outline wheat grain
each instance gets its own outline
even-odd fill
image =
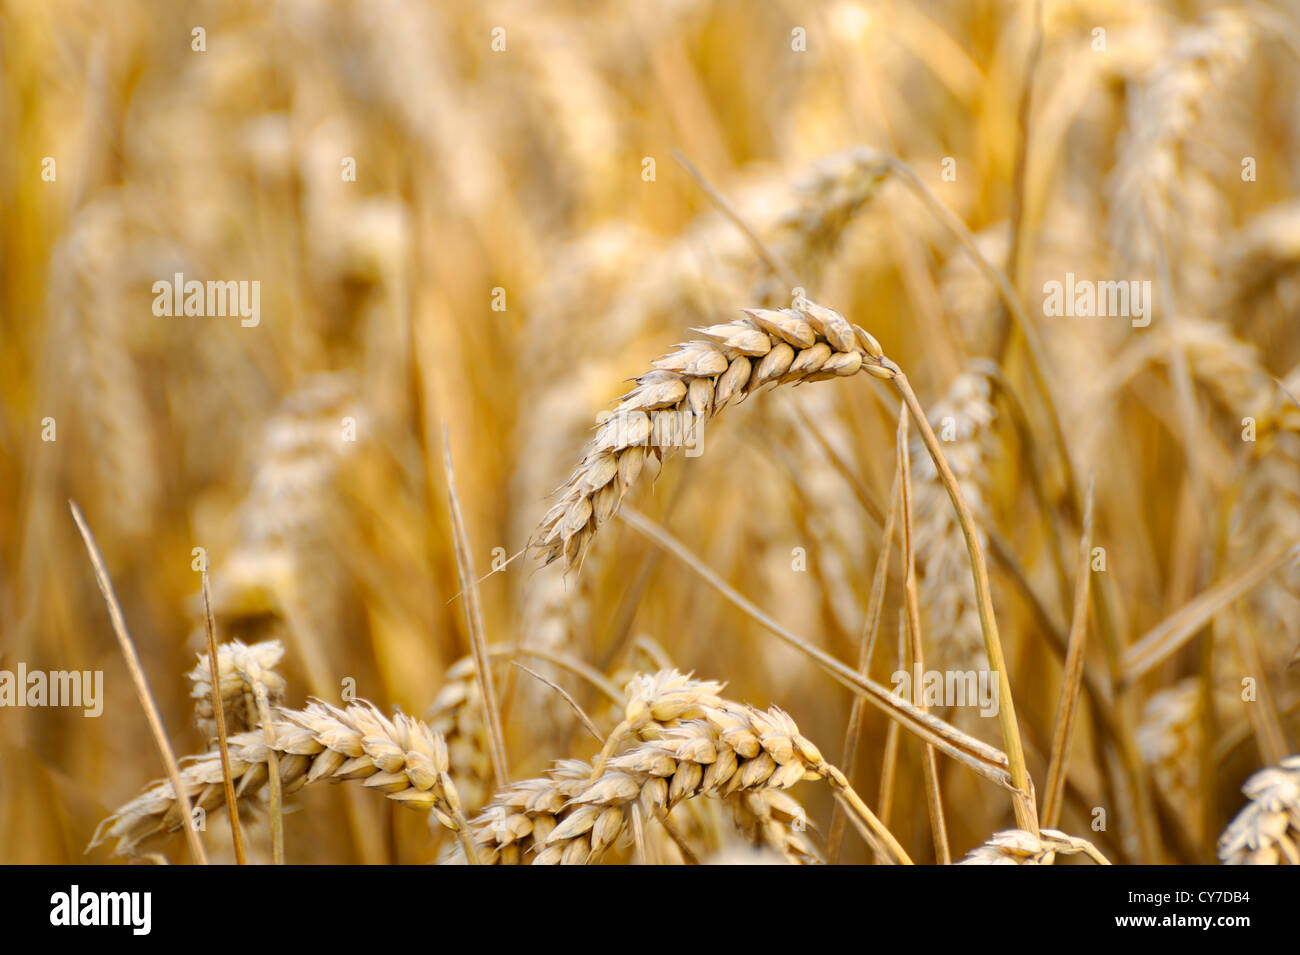
[[[787,863],[796,865],[821,864],[824,860],[813,844],[803,834],[809,824],[805,810],[791,794],[781,790],[758,790],[734,794],[726,800],[738,828],[754,847],[765,849]]]
[[[547,565],[563,556],[570,571],[580,567],[596,532],[615,515],[620,504],[647,464],[657,464],[700,435],[704,424],[726,409],[769,385],[801,383],[854,375],[863,369],[887,379],[894,376],[883,364],[883,354],[873,337],[832,310],[798,298],[790,310],[748,309],[744,319],[700,329],[706,338],[684,343],[674,352],[654,362],[654,370],[643,375],[599,429],[580,462],[529,543]]]
[[[443,685],[425,717],[430,729],[444,738],[448,749],[452,776],[464,805],[469,808],[481,805],[489,790],[492,771],[482,704],[473,658],[466,656],[457,661],[446,671]]]
[[[1300,754],[1283,759],[1278,766],[1264,769],[1251,776],[1241,790],[1251,801],[1231,822],[1220,837],[1217,848],[1219,859],[1226,864],[1275,865],[1300,865]]]

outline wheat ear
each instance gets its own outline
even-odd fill
[[[250,730],[258,725],[260,719],[255,706],[249,709],[247,693],[254,688],[248,677],[251,671],[256,670],[264,687],[271,705],[278,705],[283,701],[287,685],[285,679],[273,670],[284,655],[284,645],[278,640],[270,640],[248,645],[236,639],[219,645],[216,652],[219,691],[228,731],[233,734]],[[190,696],[194,699],[194,724],[206,738],[213,738],[216,732],[215,712],[212,702],[212,664],[207,654],[200,654],[196,666],[185,675],[191,686]]]
[[[851,376],[864,369],[881,377],[893,377],[880,366],[884,355],[873,337],[831,309],[797,298],[792,309],[746,309],[744,319],[699,329],[705,338],[683,343],[675,351],[653,363],[653,370],[641,376],[599,430],[529,544],[548,564],[563,557],[569,569],[579,568],[597,531],[610,520],[649,460],[657,463],[699,436],[701,427],[728,407],[767,387]]]
[[[1284,758],[1278,766],[1266,768],[1252,775],[1241,789],[1251,801],[1231,822],[1220,837],[1217,848],[1220,860],[1226,864],[1275,865],[1300,865],[1300,754]]]
[[[700,425],[719,414],[731,401],[740,401],[769,385],[792,384],[852,376],[861,371],[892,382],[914,419],[956,512],[970,558],[989,669],[999,675],[999,716],[1018,823],[1033,833],[1039,827],[989,588],[987,568],[974,520],[924,412],[903,371],[885,355],[873,336],[835,311],[799,297],[788,310],[746,309],[746,319],[700,329],[706,339],[682,343],[676,351],[654,363],[654,370],[641,376],[597,434],[562,490],[559,501],[546,514],[528,545],[548,564],[563,557],[569,569],[579,568],[596,532],[613,517],[648,459],[659,461],[680,447],[685,436],[698,438]]]
[[[530,861],[534,864],[593,864],[625,834],[633,811],[652,818],[685,800],[703,795],[725,797],[735,793],[781,791],[806,778],[827,780],[871,845],[889,862],[910,863],[906,853],[848,786],[840,772],[825,762],[817,748],[800,733],[792,718],[774,706],[766,712],[725,700],[720,705],[691,703],[700,716],[655,729],[655,737],[635,745],[609,760],[600,775],[592,781],[585,762],[565,761],[557,765],[548,777],[520,782],[499,795],[470,826],[485,861],[500,863]]]
[[[1110,865],[1109,861],[1087,840],[1070,836],[1055,829],[1043,828],[1038,835],[1019,829],[1006,830],[996,833],[985,843],[975,849],[957,864],[962,865],[1052,865],[1058,855],[1084,854],[1099,865]]]
[[[288,794],[319,780],[362,780],[365,787],[379,790],[389,798],[411,808],[431,811],[440,824],[462,836],[466,832],[458,794],[448,774],[449,762],[445,741],[419,720],[400,714],[389,720],[372,703],[353,702],[345,709],[315,700],[302,710],[279,708],[272,717],[273,742],[260,729],[230,736],[231,775],[239,798],[251,798],[269,784],[268,760],[273,751],[283,756],[279,768],[284,793]],[[172,783],[164,780],[153,785],[100,824],[91,843],[92,848],[111,838],[116,840],[114,855],[137,855],[141,843],[152,836],[179,828],[185,815]],[[212,751],[187,759],[179,774],[183,799],[211,812],[223,803],[223,781],[219,753]]]

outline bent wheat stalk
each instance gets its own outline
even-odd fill
[[[705,339],[686,342],[654,364],[654,370],[642,376],[601,427],[528,545],[547,564],[563,558],[569,570],[579,569],[597,531],[612,519],[648,460],[662,461],[733,401],[741,401],[766,387],[848,377],[863,371],[893,384],[916,422],[957,514],[969,553],[989,669],[999,674],[999,717],[1018,824],[1032,832],[1038,831],[1037,815],[990,594],[987,569],[974,520],[928,420],[902,369],[885,355],[873,336],[835,311],[798,296],[789,309],[745,309],[746,319],[699,329]],[[835,676],[859,682],[858,674],[839,663]]]
[[[621,515],[621,519],[688,566],[728,600],[782,641],[800,651],[838,682],[875,706],[900,725],[1009,792],[1013,788],[1007,768],[1008,762],[1005,753],[967,734],[844,664],[781,625],[724,581],[676,538],[629,506]]]

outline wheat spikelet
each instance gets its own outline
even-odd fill
[[[916,556],[921,569],[924,599],[929,621],[925,630],[937,640],[939,661],[951,667],[978,670],[987,668],[982,630],[965,542],[933,461],[920,440],[914,437],[911,458],[915,502],[914,527]],[[945,398],[933,404],[929,413],[932,426],[945,444],[944,453],[979,528],[982,548],[988,546],[982,528],[989,519],[984,490],[987,481],[990,426],[996,414],[991,402],[991,386],[987,377],[971,370],[955,379]]]
[[[1266,381],[1266,410],[1255,412],[1255,439],[1249,447],[1240,481],[1240,495],[1230,513],[1230,545],[1233,558],[1243,562],[1258,554],[1294,545],[1300,538],[1300,409],[1284,389],[1296,384],[1294,379],[1280,389],[1273,381]],[[1293,561],[1253,590],[1241,604],[1265,665],[1283,673],[1300,642],[1300,565]],[[1240,689],[1237,675],[1226,674],[1222,689],[1236,697]]]
[[[797,800],[787,792],[780,790],[757,790],[734,794],[726,800],[738,828],[752,846],[765,850],[788,864],[803,865],[824,863],[822,855],[802,833],[807,825],[806,814]]]
[[[258,710],[253,700],[254,684],[260,681],[267,691],[267,703],[277,707],[284,699],[286,681],[273,669],[283,656],[284,649],[279,640],[264,641],[250,646],[237,639],[218,647],[218,684],[228,732],[232,735],[254,729],[259,723]],[[195,725],[206,738],[215,739],[216,726],[211,697],[212,682],[207,654],[199,654],[197,666],[185,675],[192,685],[190,695],[194,700]]]
[[[468,807],[480,806],[488,791],[492,770],[481,694],[472,656],[466,656],[457,661],[446,671],[444,684],[425,717],[431,730],[444,738],[449,754],[452,776],[464,805]]]
[[[577,778],[585,764],[569,764],[547,780],[532,780],[499,798],[482,817],[471,822],[471,832],[493,862],[527,858],[534,864],[585,864],[594,862],[623,836],[633,810],[650,819],[681,801],[701,795],[726,796],[739,791],[788,788],[804,778],[823,778],[824,761],[785,714],[775,708],[765,713],[738,704],[726,703],[721,707],[706,707],[704,719],[691,719],[663,729],[655,740],[642,742],[610,760],[604,772],[593,782],[587,774]]]
[[[1097,849],[1084,839],[1073,837],[1054,829],[1041,829],[1041,838],[1021,829],[1009,829],[994,834],[987,842],[973,850],[956,864],[961,865],[1053,865],[1058,855],[1084,854],[1099,864],[1109,864]]]
[[[370,703],[354,702],[345,709],[314,701],[302,710],[279,708],[272,720],[274,750],[280,754],[279,770],[286,795],[316,781],[363,780],[363,784],[410,808],[431,810],[436,819],[454,832],[458,827],[459,797],[448,775],[449,758],[445,742],[420,721],[400,714],[390,720]],[[116,840],[114,855],[137,855],[145,839],[181,827],[180,812],[171,782],[159,782],[124,805],[100,824],[90,845],[91,849],[110,838]],[[255,797],[268,784],[268,738],[260,729],[230,736],[231,773],[239,799]],[[219,754],[214,750],[185,760],[180,778],[193,804],[209,813],[225,804]]]
[[[625,682],[626,701],[622,721],[611,733],[606,751],[614,749],[620,740],[629,736],[644,741],[658,738],[665,728],[678,725],[685,719],[703,718],[707,707],[723,706],[723,683],[697,680],[670,667],[648,675],[637,672]],[[736,792],[723,798],[725,806],[730,809],[735,825],[751,844],[767,846],[795,864],[822,863],[822,857],[802,835],[808,818],[796,799],[786,792],[774,791]]]
[[[591,767],[583,761],[563,760],[542,778],[521,781],[501,792],[469,825],[482,860],[497,864],[593,864],[625,835],[634,812],[649,820],[696,796],[732,797],[759,794],[760,799],[733,803],[744,824],[757,827],[756,835],[790,857],[809,861],[817,856],[798,834],[776,828],[783,813],[791,820],[803,818],[799,804],[770,794],[781,793],[803,779],[826,779],[838,788],[848,788],[840,773],[824,761],[815,746],[800,734],[792,718],[774,706],[766,712],[719,698],[711,689],[719,684],[704,684],[671,670],[640,678],[630,686],[624,723],[610,739],[633,738],[638,741],[620,753]]]
[[[883,377],[894,377],[884,366],[880,347],[871,336],[834,311],[799,298],[790,310],[749,309],[744,319],[700,329],[707,338],[681,344],[676,351],[654,363],[655,369],[637,378],[637,384],[600,428],[560,495],[560,501],[544,517],[530,544],[548,564],[564,556],[568,569],[579,568],[597,530],[614,516],[620,503],[647,464],[657,464],[689,441],[698,440],[703,424],[722,412],[731,402],[739,402],[768,385],[807,382],[851,376],[864,369]]]
[[[1120,261],[1153,263],[1160,240],[1185,241],[1193,252],[1198,239],[1203,246],[1213,233],[1208,224],[1222,219],[1222,200],[1211,178],[1198,172],[1196,158],[1188,147],[1193,133],[1207,120],[1230,77],[1249,54],[1255,31],[1246,16],[1233,11],[1220,11],[1179,32],[1171,49],[1151,66],[1131,107],[1130,125],[1121,137],[1115,171],[1110,185],[1112,216],[1109,233]],[[1184,221],[1197,221],[1200,229],[1174,228]],[[1179,258],[1185,272],[1187,260]]]
[[[127,540],[141,534],[154,521],[161,489],[155,467],[157,437],[138,355],[138,326],[132,322],[132,308],[139,306],[127,292],[148,285],[155,250],[145,247],[140,235],[141,226],[130,211],[136,200],[123,190],[108,190],[78,210],[66,238],[57,247],[51,259],[51,282],[59,291],[57,348],[67,351],[67,371],[77,386],[68,389],[76,416],[86,431],[102,500],[112,504],[101,509],[117,537]]]
[[[1189,826],[1195,824],[1200,809],[1198,756],[1201,746],[1201,695],[1197,679],[1189,678],[1154,693],[1144,707],[1143,718],[1138,728],[1136,742],[1143,761],[1152,768],[1155,781]]]
[[[1221,306],[1234,311],[1243,306],[1251,306],[1269,291],[1275,292],[1283,308],[1294,308],[1300,295],[1295,279],[1295,270],[1300,264],[1300,202],[1293,201],[1273,205],[1256,216],[1232,237],[1224,252],[1224,266],[1229,276]]]
[[[1266,768],[1252,775],[1241,789],[1251,801],[1231,822],[1220,837],[1217,848],[1219,859],[1226,864],[1273,865],[1300,865],[1300,755],[1284,758],[1279,766]]]
[[[470,822],[471,836],[482,861],[494,864],[521,864],[525,854],[533,851],[535,843],[544,843],[570,800],[586,789],[590,782],[591,765],[583,760],[565,759],[556,762],[542,777],[518,781],[496,795]],[[452,859],[463,861],[461,850],[453,850]]]
[[[722,705],[722,683],[699,681],[670,667],[648,674],[635,672],[626,679],[620,723],[611,733],[597,761],[599,767],[627,739],[655,738],[665,727],[678,725],[681,718],[697,718],[703,715],[703,705]],[[567,759],[558,761],[542,779],[523,780],[498,795],[474,821],[492,834],[500,851],[492,860],[514,863],[520,862],[518,837],[533,831],[525,829],[524,821],[515,817],[523,814],[538,826],[543,835],[555,824],[555,817],[569,799],[576,796],[600,771],[584,761]],[[639,654],[650,655],[650,648],[638,643]]]

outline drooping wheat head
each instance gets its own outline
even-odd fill
[[[274,750],[280,754],[279,769],[284,793],[289,794],[312,782],[355,780],[410,808],[428,810],[447,828],[456,832],[460,813],[459,797],[449,776],[449,757],[445,742],[422,722],[400,714],[390,720],[371,704],[357,701],[344,708],[314,701],[302,710],[279,708],[273,718]],[[115,839],[114,855],[136,855],[150,837],[179,829],[183,819],[170,781],[157,782],[100,823],[90,847]],[[238,799],[252,801],[268,785],[268,737],[260,729],[230,736],[231,773]],[[219,752],[212,750],[185,760],[180,778],[194,806],[210,813],[225,804]]]
[[[681,344],[676,351],[654,362],[654,370],[643,375],[602,425],[529,545],[548,564],[563,557],[570,570],[580,567],[598,529],[614,517],[619,505],[646,466],[656,466],[684,446],[699,441],[705,425],[728,407],[767,387],[852,376],[862,370],[891,379],[894,374],[883,369],[881,348],[870,334],[832,310],[798,298],[791,309],[748,309],[744,319],[700,329],[705,338]]]

